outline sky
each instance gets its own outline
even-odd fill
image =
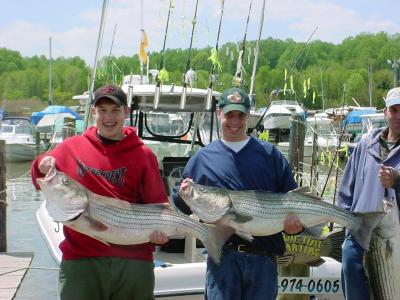
[[[94,64],[104,0],[0,0],[3,15],[0,19],[0,47],[18,51],[25,57],[40,55],[49,56],[49,40],[51,36],[52,58],[80,56],[90,65]],[[311,36],[311,40],[320,40],[340,44],[344,39],[364,32],[373,33],[384,31],[390,34],[400,33],[400,0],[267,0],[261,38],[290,39],[300,42],[306,42]],[[99,49],[100,57],[111,54],[118,57],[122,55],[131,56],[138,53],[142,27],[146,31],[149,43],[147,51],[161,51],[165,42],[165,48],[189,48],[192,32],[192,22],[195,11],[196,0],[174,0],[167,33],[165,38],[168,10],[170,0],[143,0],[143,10],[141,6],[142,0],[109,0],[105,12],[104,33],[102,45]],[[259,34],[262,0],[225,0],[218,46],[228,42],[240,42],[244,38],[250,3],[252,4],[246,38],[248,40],[256,40]],[[221,0],[198,0],[197,20],[193,37],[193,48],[200,48],[208,46],[215,47],[217,43],[218,27],[221,14]]]

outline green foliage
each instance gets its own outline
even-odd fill
[[[379,108],[383,106],[382,98],[393,85],[393,68],[386,60],[400,59],[400,34],[390,35],[384,32],[374,33],[365,33],[349,37],[338,45],[317,40],[308,44],[296,42],[291,39],[282,40],[270,38],[260,41],[259,49],[258,66],[254,86],[257,107],[269,106],[269,96],[272,90],[286,86],[290,90],[291,76],[297,99],[307,108],[318,109],[339,106],[343,103],[354,105],[353,98],[361,105],[369,105],[368,88],[368,67],[373,68],[372,84],[373,104]],[[207,88],[210,83],[210,72],[213,67],[217,79],[213,84],[213,89],[221,91],[231,86],[236,69],[238,56],[241,44],[231,42],[220,46],[218,53],[211,54],[212,48],[192,49],[189,56],[189,49],[167,49],[165,53],[157,52],[151,53],[149,57],[149,69],[158,69],[162,67],[168,70],[169,78],[164,79],[164,83],[180,85],[185,71],[190,66],[197,74],[196,87]],[[0,94],[3,99],[11,100],[24,99],[40,99],[42,103],[47,103],[49,82],[48,83],[49,61],[45,56],[22,57],[19,52],[0,47]],[[52,82],[53,96],[55,104],[62,104],[70,102],[72,96],[88,90],[91,73],[91,68],[79,57],[65,58],[61,57],[52,61]],[[95,88],[106,83],[120,84],[124,75],[139,74],[141,71],[138,54],[132,56],[108,57],[101,58],[97,67]],[[255,41],[247,41],[245,45],[242,78],[244,82],[244,89],[249,90],[254,58]],[[305,98],[303,94],[303,83],[310,78],[310,85]],[[288,73],[285,83],[285,68]]]

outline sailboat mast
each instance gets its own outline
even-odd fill
[[[85,130],[88,127],[89,123],[90,114],[92,103],[94,100],[94,89],[96,76],[97,64],[102,44],[102,41],[104,33],[104,26],[105,22],[108,3],[108,0],[103,0],[102,14],[101,16],[100,27],[98,37],[95,57],[93,67],[89,90],[89,94],[90,96],[86,104],[85,110],[84,127]]]
[[[52,87],[52,39],[50,35],[49,40],[49,78],[48,95],[48,106],[53,105]]]
[[[264,21],[264,17],[266,0],[264,0],[263,3],[261,11],[260,20],[260,24],[258,38],[256,43],[255,52],[255,56],[254,60],[252,73],[251,77],[251,81],[249,94],[250,102],[251,106],[255,108],[256,105],[255,100],[253,97],[254,84],[255,80],[257,65],[258,61],[259,49],[259,44],[262,32],[263,25]]]

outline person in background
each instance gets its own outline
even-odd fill
[[[389,91],[385,99],[384,115],[389,125],[385,128],[376,129],[362,138],[355,148],[351,156],[346,165],[343,177],[341,181],[338,198],[338,205],[343,208],[352,212],[366,212],[379,210],[383,197],[395,198],[398,194],[393,187],[397,189],[395,181],[399,181],[395,171],[399,169],[400,163],[400,88],[396,87]],[[371,299],[368,280],[365,271],[363,263],[363,258],[365,251],[356,241],[350,233],[347,233],[343,246],[342,263],[342,286],[344,295],[346,300],[367,300]]]
[[[96,90],[92,112],[95,122],[95,126],[88,128],[82,136],[75,136],[65,140],[54,149],[36,159],[32,165],[32,179],[35,186],[39,190],[36,179],[42,177],[54,166],[96,194],[120,199],[141,204],[164,203],[168,201],[159,172],[157,160],[152,151],[143,144],[136,134],[135,128],[124,126],[124,121],[129,112],[125,93],[119,87],[112,85],[105,85]],[[153,256],[154,246],[150,243],[135,245],[108,245],[65,226],[63,228],[65,238],[60,245],[62,253],[59,275],[59,291],[61,299],[81,300],[94,299],[154,299],[154,271]],[[155,244],[163,244],[169,240],[163,232],[155,231],[150,235],[150,241]]]
[[[271,144],[246,135],[250,104],[248,95],[244,90],[237,88],[231,88],[222,93],[217,114],[222,134],[221,138],[213,142],[200,150],[188,161],[183,174],[184,179],[179,188],[184,191],[188,186],[188,177],[200,184],[234,190],[261,190],[282,193],[295,189],[296,185],[288,163],[281,153]],[[216,265],[209,257],[207,261],[206,286],[205,299],[232,300],[238,299],[245,300],[269,300],[276,299],[278,291],[278,280],[276,255],[282,255],[285,251],[285,246],[281,232],[273,235],[256,237],[250,242],[234,235],[228,240],[224,247],[220,265]],[[285,233],[294,234],[303,230],[303,226],[295,215],[289,215],[284,223]],[[188,215],[192,212],[179,196],[176,187],[172,195],[175,205]]]

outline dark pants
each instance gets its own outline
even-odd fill
[[[278,292],[278,283],[277,264],[275,259],[269,256],[264,256],[253,254],[241,253],[230,249],[225,251],[222,256],[220,265],[216,265],[209,257],[207,263],[206,290],[206,299],[211,300],[275,300]]]
[[[341,271],[343,293],[346,300],[369,300],[370,296],[368,279],[366,275],[363,263],[364,250],[354,239],[350,233],[346,238],[343,245],[342,260],[342,273]]]
[[[101,257],[97,258],[88,258],[76,260],[63,260],[60,265],[59,284],[60,300],[86,300],[90,299],[97,300],[125,300],[129,299],[136,300],[149,300],[154,299],[154,265],[153,261],[146,261],[126,259],[111,257]]]

